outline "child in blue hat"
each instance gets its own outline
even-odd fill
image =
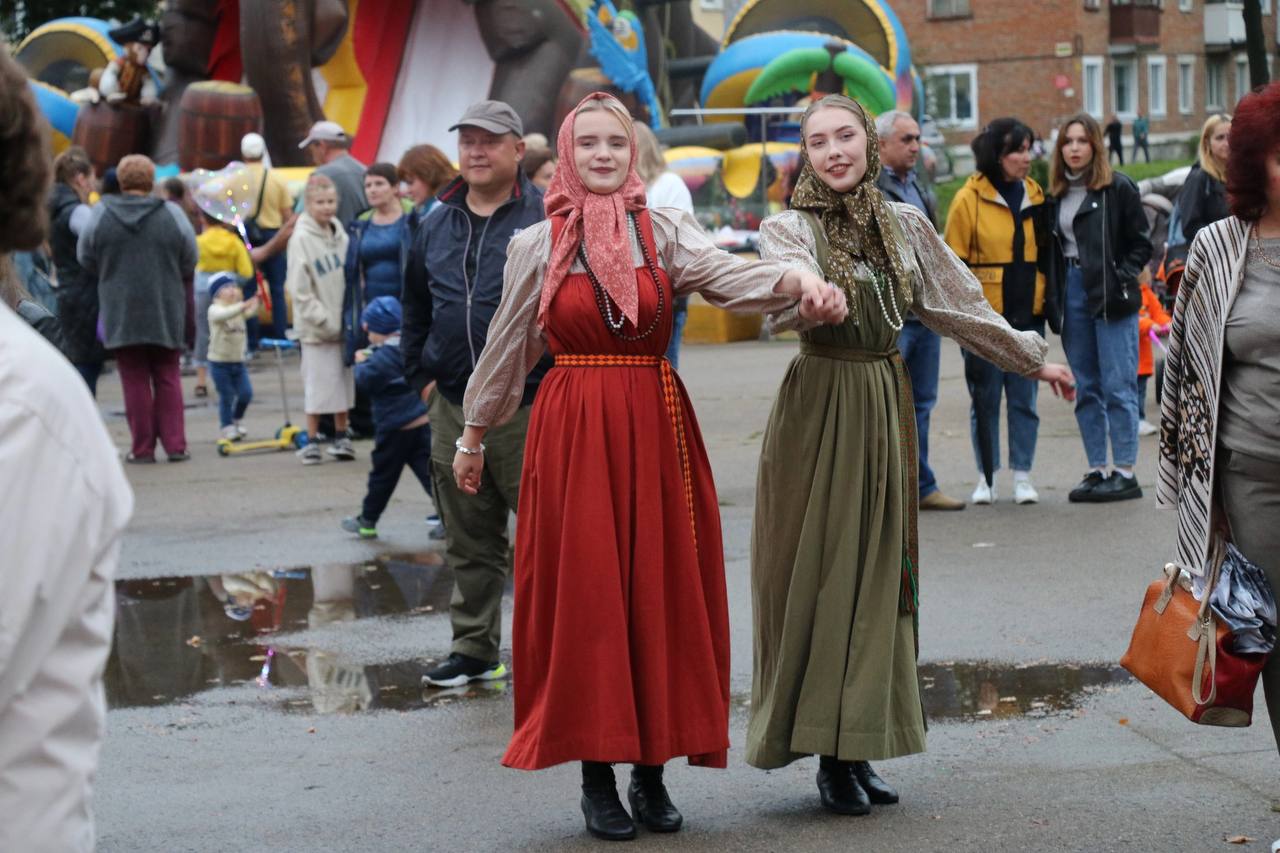
[[[342,528],[363,538],[377,537],[376,523],[387,506],[405,466],[409,466],[427,492],[431,494],[431,440],[426,405],[404,379],[402,354],[400,348],[401,304],[394,296],[381,296],[368,303],[360,317],[372,346],[355,354],[355,381],[356,387],[371,399],[375,433],[375,443],[367,490],[360,515],[342,519]]]
[[[255,316],[259,303],[257,295],[245,300],[240,279],[232,272],[215,272],[208,279],[209,306],[207,312],[209,333],[208,350],[208,369],[218,394],[219,415],[222,438],[237,442],[247,434],[241,423],[252,397],[252,388],[245,363],[247,336],[247,318]]]

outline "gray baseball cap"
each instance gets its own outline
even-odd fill
[[[523,137],[523,125],[519,116],[511,106],[504,102],[495,100],[485,100],[472,105],[465,111],[463,115],[449,130],[453,131],[465,126],[473,126],[497,134],[510,133]]]
[[[298,145],[299,149],[306,148],[310,143],[319,141],[340,142],[347,142],[349,138],[342,126],[332,121],[322,120],[314,123],[306,137]]]

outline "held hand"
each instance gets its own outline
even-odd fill
[[[1054,363],[1046,363],[1041,369],[1032,375],[1035,378],[1049,383],[1054,394],[1069,402],[1075,401],[1076,387],[1074,377],[1066,365]]]
[[[253,296],[244,302],[244,313],[249,314],[253,314],[258,311],[260,302],[258,296]]]
[[[847,306],[843,291],[827,283],[817,276],[807,271],[801,271],[799,275],[800,279],[800,291],[799,313],[802,318],[811,321],[828,324],[838,324],[843,322],[847,315]]]
[[[458,451],[455,456],[452,468],[458,488],[466,494],[475,495],[479,490],[484,463],[483,454],[468,454]]]
[[[366,362],[370,356],[370,350],[366,348],[355,351],[354,360],[356,364],[360,364]]]

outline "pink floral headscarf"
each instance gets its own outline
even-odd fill
[[[574,157],[574,124],[577,111],[590,100],[616,100],[605,92],[595,92],[584,98],[562,123],[557,140],[560,163],[548,188],[545,203],[548,218],[564,217],[564,224],[552,248],[539,306],[538,323],[543,325],[550,304],[572,265],[580,243],[584,243],[591,267],[606,292],[622,313],[634,325],[638,325],[638,303],[637,282],[632,261],[627,211],[643,210],[646,205],[645,185],[636,172],[636,145],[634,133],[630,136],[631,160],[623,185],[609,195],[597,194],[587,189],[576,168]]]

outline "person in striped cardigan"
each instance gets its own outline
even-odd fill
[[[1178,510],[1177,563],[1196,575],[1204,573],[1214,536],[1224,535],[1265,572],[1273,590],[1280,589],[1280,83],[1274,83],[1242,99],[1232,125],[1226,187],[1233,215],[1202,228],[1191,245],[1184,277],[1178,293],[1167,357],[1161,421],[1161,453],[1157,499],[1160,504]],[[1271,722],[1280,749],[1280,654],[1269,659],[1262,676]]]

